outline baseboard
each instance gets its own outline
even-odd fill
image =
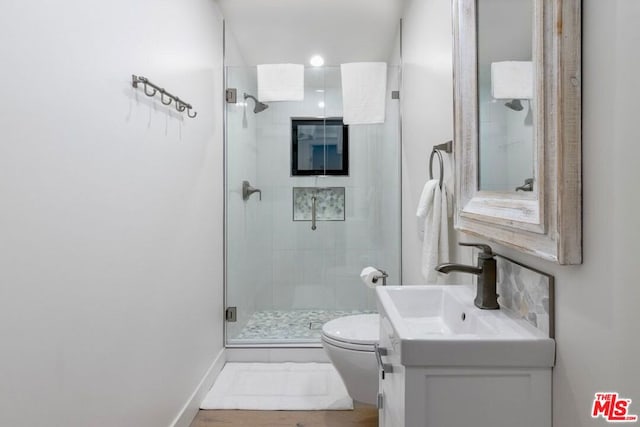
[[[226,362],[226,350],[223,348],[212,363],[200,382],[176,418],[170,425],[170,427],[189,427],[191,423],[197,414],[201,403],[212,386],[223,367]]]
[[[298,362],[302,363],[311,362],[321,362],[328,363],[330,362],[324,348],[226,348],[226,361],[231,362],[259,362],[263,363]]]

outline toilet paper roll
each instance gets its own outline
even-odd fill
[[[368,287],[372,289],[381,284],[382,282],[381,280],[377,280],[377,283],[374,283],[376,277],[381,276],[382,273],[374,267],[368,266],[363,269],[360,275],[361,279]]]

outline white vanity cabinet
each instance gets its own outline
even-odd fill
[[[410,366],[403,364],[402,350],[403,344],[385,313],[381,309],[380,339],[379,346],[382,365],[379,370],[379,426],[387,427],[551,427],[551,379],[552,371],[550,367],[528,368],[524,367]],[[385,372],[382,380],[383,367]]]
[[[380,355],[379,372],[379,394],[378,398],[379,416],[379,426],[392,427],[405,426],[405,368],[400,362],[400,342],[388,318],[381,313],[380,316],[380,333],[379,348],[375,350],[381,353],[385,353],[385,356]]]

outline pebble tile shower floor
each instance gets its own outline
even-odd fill
[[[319,343],[323,324],[333,319],[349,315],[375,313],[370,310],[265,310],[254,313],[238,336],[230,340],[232,344],[247,343],[260,343],[265,342],[286,343],[290,342]]]

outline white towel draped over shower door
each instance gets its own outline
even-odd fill
[[[384,123],[385,119],[387,75],[387,64],[383,62],[362,62],[360,63],[353,63],[341,64],[342,93],[343,97],[343,123],[352,125]]]
[[[427,284],[435,284],[439,282],[443,282],[442,275],[435,270],[436,266],[441,263],[450,261],[449,244],[449,218],[451,214],[451,201],[445,184],[440,188],[438,180],[431,179],[425,184],[417,210],[418,226],[418,234],[422,241],[421,270]]]
[[[288,101],[300,101],[304,100],[304,66],[300,64],[263,64],[257,66],[258,94],[259,102]]]

